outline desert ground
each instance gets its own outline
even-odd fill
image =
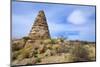
[[[28,38],[30,37],[24,37],[21,39],[12,40],[12,65],[22,65],[37,64],[43,64],[54,63],[73,62],[79,62],[90,61],[94,61],[96,60],[95,51],[96,45],[95,47],[95,42],[80,41],[78,40],[67,40],[63,38],[52,39],[38,40],[34,40],[34,41],[30,39]]]

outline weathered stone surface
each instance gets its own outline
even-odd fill
[[[34,46],[35,41],[33,40],[27,40],[26,45],[25,43],[25,48],[29,46]]]
[[[26,45],[25,43],[25,48],[29,46],[33,46],[33,48],[37,48],[41,45],[41,41],[39,40],[27,40]]]
[[[39,13],[36,18],[31,30],[29,34],[29,37],[33,39],[38,39],[36,40],[41,39],[46,39],[50,38],[50,36],[47,22],[44,12],[45,11],[40,10],[42,11],[39,11]]]

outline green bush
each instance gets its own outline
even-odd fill
[[[42,62],[41,61],[41,58],[36,58],[35,62],[38,63]]]
[[[46,44],[46,45],[51,43],[51,39],[47,39],[43,40],[43,43],[41,44]]]
[[[29,37],[24,37],[21,39],[28,40],[31,38]]]
[[[57,39],[49,39],[51,40],[51,44],[56,44]]]
[[[57,39],[47,39],[43,41],[43,44],[47,44],[45,45],[50,44],[55,44]]]

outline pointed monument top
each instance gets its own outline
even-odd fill
[[[40,10],[39,13],[44,13],[44,11],[42,10]]]
[[[45,14],[43,10],[40,10],[36,18],[31,30],[29,34],[30,38],[35,39],[45,39],[50,38],[50,36],[48,26],[46,19]]]

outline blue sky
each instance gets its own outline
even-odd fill
[[[20,38],[26,36],[27,36],[31,29],[32,25],[34,22],[35,18],[37,15],[39,11],[40,10],[44,10],[47,20],[47,22],[48,24],[51,37],[54,38],[62,36],[66,37],[71,40],[78,40],[91,41],[95,41],[96,34],[95,33],[95,22],[96,24],[95,19],[96,21],[95,16],[95,7],[93,6],[85,6],[75,5],[71,5],[65,4],[67,5],[61,4],[53,4],[43,3],[39,3],[23,2],[14,2],[16,1],[12,2],[12,37],[15,38]]]

